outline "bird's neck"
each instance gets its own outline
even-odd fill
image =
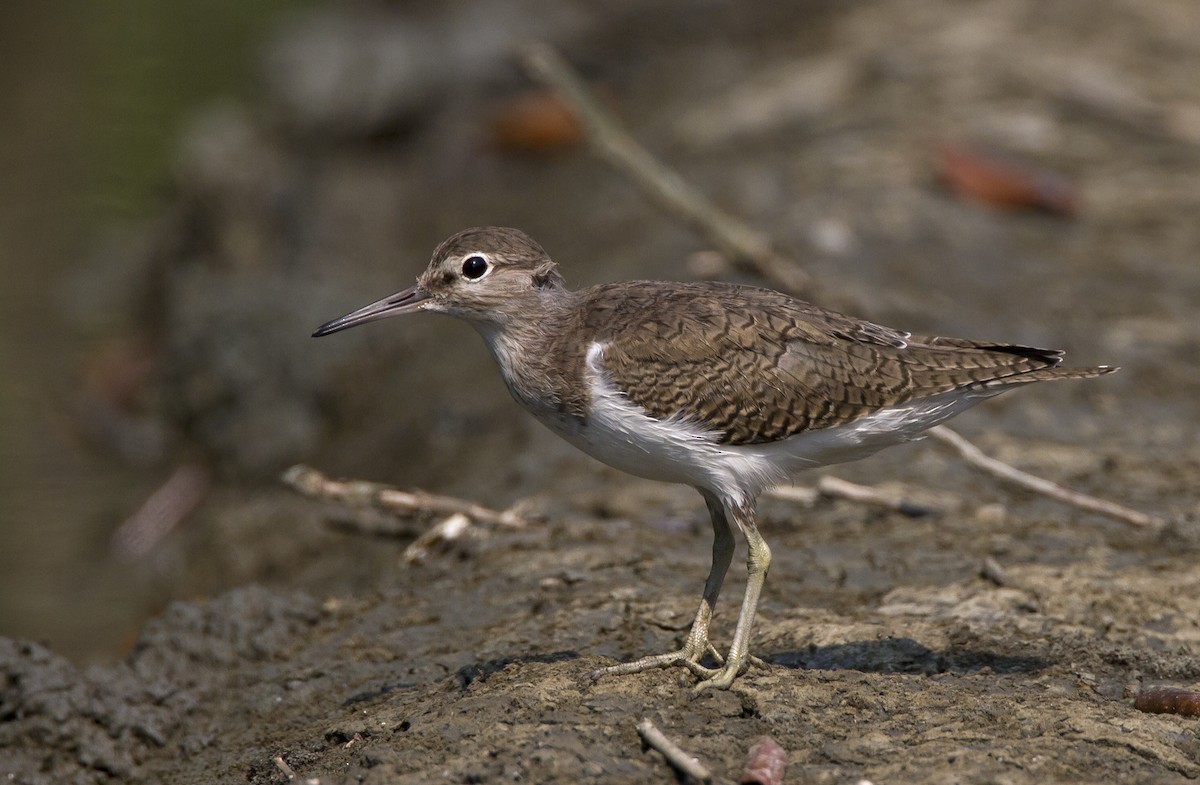
[[[540,415],[560,410],[569,394],[565,388],[570,385],[568,369],[571,364],[570,341],[565,340],[578,299],[577,293],[556,287],[550,290],[539,290],[509,304],[495,319],[472,321],[472,325],[481,335],[498,365],[504,380],[514,398],[533,413]]]

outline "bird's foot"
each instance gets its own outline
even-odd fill
[[[653,669],[675,666],[683,666],[702,680],[692,690],[697,693],[710,689],[728,689],[737,676],[748,668],[750,664],[767,667],[761,659],[744,654],[735,661],[724,657],[706,640],[702,645],[686,645],[679,650],[663,654],[647,656],[631,662],[612,665],[589,672],[584,678],[594,681],[607,676],[627,675]],[[705,653],[710,655],[717,662],[717,667],[712,668],[699,664]]]
[[[705,668],[692,670],[704,679],[692,689],[693,694],[698,694],[710,689],[728,689],[736,678],[753,666],[767,669],[767,663],[758,657],[744,653],[739,657],[735,657],[732,652],[728,660],[719,657],[720,667],[712,669]]]
[[[707,640],[695,640],[690,637],[683,647],[677,651],[644,657],[634,661],[605,667],[590,672],[584,677],[592,682],[606,676],[627,675],[653,669],[679,665],[685,667],[704,679],[719,672],[719,668],[713,669],[701,665],[700,661],[706,653],[712,655],[720,667],[724,665],[724,659]]]

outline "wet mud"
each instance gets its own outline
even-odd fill
[[[179,188],[146,258],[147,324],[159,343],[158,394],[164,420],[219,479],[201,511],[130,570],[165,599],[115,662],[82,668],[37,643],[0,639],[0,775],[15,783],[210,783],[357,782],[669,783],[676,777],[635,731],[644,716],[724,778],[735,780],[754,741],[768,733],[789,752],[788,782],[1185,782],[1200,778],[1200,725],[1196,718],[1135,710],[1136,694],[1156,685],[1200,689],[1200,334],[1194,319],[1200,296],[1200,34],[1192,3],[803,3],[757,16],[719,5],[645,15],[618,6],[587,20],[547,14],[548,37],[608,91],[637,136],[706,192],[798,252],[827,302],[902,329],[1064,347],[1078,363],[1122,365],[1116,376],[1025,389],[983,405],[955,422],[987,452],[1046,478],[1149,512],[1164,523],[1153,532],[1108,520],[997,483],[926,441],[828,472],[861,483],[891,483],[938,509],[921,517],[823,497],[808,506],[764,499],[760,527],[774,552],[751,651],[764,660],[727,690],[693,696],[689,674],[668,669],[585,682],[593,668],[679,646],[691,621],[710,559],[711,532],[696,492],[632,479],[590,461],[542,430],[509,400],[479,340],[461,324],[417,317],[314,342],[306,337],[319,323],[408,284],[440,238],[468,224],[518,224],[540,239],[575,286],[627,277],[694,278],[704,245],[583,150],[514,156],[488,146],[486,118],[524,83],[501,46],[468,24],[481,64],[413,72],[432,83],[385,116],[356,114],[352,97],[318,117],[298,118],[289,85],[267,80],[266,111],[224,107],[193,130]],[[529,497],[540,519],[522,530],[482,530],[412,565],[400,560],[413,531],[371,536],[343,526],[347,511],[292,495],[272,478],[301,459],[328,472],[463,496],[502,508]],[[1074,216],[972,203],[937,184],[938,145],[948,141],[989,147],[1056,173],[1079,190]],[[714,641],[727,646],[744,581],[740,548],[713,625]],[[423,40],[400,11],[356,8],[332,16],[402,30],[409,43]],[[357,24],[326,15],[288,34],[336,36]]]

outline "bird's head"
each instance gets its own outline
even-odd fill
[[[321,326],[313,336],[322,336],[382,318],[420,311],[444,313],[464,319],[478,326],[503,324],[514,318],[529,317],[533,298],[566,288],[556,266],[539,244],[520,230],[498,227],[465,229],[446,240],[437,248],[428,267],[414,285]]]

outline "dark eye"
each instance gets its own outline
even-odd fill
[[[483,257],[476,254],[465,259],[463,263],[462,272],[463,276],[473,280],[481,277],[488,271],[488,261]]]

